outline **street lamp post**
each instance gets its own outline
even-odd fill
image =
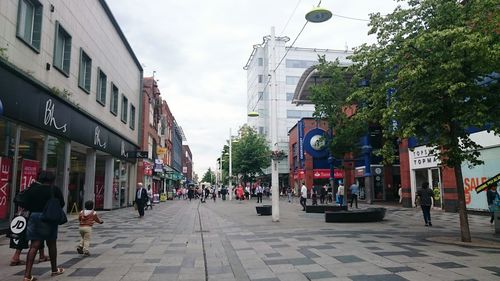
[[[229,200],[232,200],[232,140],[231,127],[229,130],[229,165],[228,174],[229,172],[228,184]]]
[[[270,79],[270,99],[271,97],[270,106],[270,125],[271,143],[272,151],[275,152],[279,151],[278,138],[278,113],[277,108],[278,92],[276,80],[276,55],[275,28],[271,26],[271,33],[269,45],[272,48],[269,53],[270,69],[269,73]],[[279,160],[272,156],[271,161],[271,170],[272,214],[272,222],[279,222],[279,183],[278,162]],[[305,17],[308,22],[320,23],[329,20],[333,14],[326,9],[318,7],[322,3],[320,1],[317,7],[307,13]],[[248,116],[253,117],[259,116],[257,112],[249,112]]]

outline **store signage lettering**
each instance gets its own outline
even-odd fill
[[[45,111],[44,120],[44,125],[51,127],[52,126],[57,130],[62,130],[62,132],[66,132],[67,128],[67,124],[61,125],[63,126],[58,126],[55,117],[55,105],[52,101],[51,99],[50,99],[46,101]]]
[[[128,154],[125,150],[125,143],[122,141],[121,140],[120,154],[123,158],[124,157],[128,158]]]
[[[424,146],[422,147],[418,147],[414,149],[411,153],[412,159],[412,163],[413,169],[436,167],[439,163],[439,162],[436,156],[430,154],[433,149],[429,147]],[[438,150],[434,150],[435,153]]]
[[[476,192],[479,193],[486,189],[488,186],[492,185],[496,185],[496,183],[500,181],[500,173],[497,174],[497,175],[491,178],[486,181],[485,181],[480,185],[476,187]]]
[[[95,132],[94,137],[94,145],[98,146],[102,148],[106,148],[107,144],[107,142],[101,143],[100,136],[101,130],[99,126],[96,126],[94,132]]]
[[[9,202],[8,198],[9,198],[10,189],[9,187],[11,167],[11,159],[3,157],[0,157],[0,220],[6,219],[8,216]]]

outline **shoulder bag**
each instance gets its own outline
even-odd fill
[[[65,213],[62,209],[60,205],[59,199],[57,199],[54,195],[54,186],[51,186],[51,196],[49,200],[47,202],[44,208],[43,212],[41,216],[41,220],[50,224],[54,224],[61,225],[67,222],[67,217]]]

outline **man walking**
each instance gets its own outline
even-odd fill
[[[416,205],[420,204],[423,214],[425,225],[426,226],[432,226],[430,210],[433,204],[433,193],[432,189],[429,188],[429,183],[427,182],[423,182],[422,185],[421,189],[417,191],[417,195],[415,199],[416,200],[415,205]]]
[[[353,201],[355,201],[355,206],[358,210],[358,200],[359,186],[355,183],[354,183],[349,187],[351,194],[350,205],[351,209],[353,205]]]
[[[258,184],[255,191],[257,195],[257,203],[262,203],[263,189],[261,185],[259,184]]]
[[[306,210],[307,194],[307,188],[303,182],[301,189],[301,193],[300,204],[301,204],[303,208],[302,211],[304,211]]]
[[[139,215],[140,218],[144,217],[144,211],[145,205],[148,199],[148,195],[146,190],[143,186],[142,182],[139,182],[137,185],[135,200],[135,201]]]

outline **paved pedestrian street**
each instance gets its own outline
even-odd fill
[[[496,236],[487,216],[470,215],[469,219],[474,241],[474,247],[442,243],[458,240],[459,231],[458,214],[432,211],[434,227],[425,227],[420,209],[407,209],[389,206],[385,221],[378,223],[324,223],[324,214],[305,214],[297,202],[280,201],[280,222],[274,224],[270,216],[256,216],[255,201],[208,201],[202,204],[197,201],[176,200],[162,203],[147,211],[145,218],[139,219],[136,211],[132,208],[101,212],[104,224],[94,226],[91,242],[91,256],[83,257],[77,254],[75,248],[79,240],[78,223],[74,219],[60,228],[58,244],[58,259],[60,266],[66,269],[65,274],[51,278],[49,262],[34,264],[33,275],[41,280],[127,280],[254,280],[265,281],[324,280],[382,280],[386,281],[411,280],[500,280],[500,236]],[[1,263],[0,268],[0,281],[22,280],[24,266],[8,266],[13,250],[8,248],[8,239],[0,238]]]

